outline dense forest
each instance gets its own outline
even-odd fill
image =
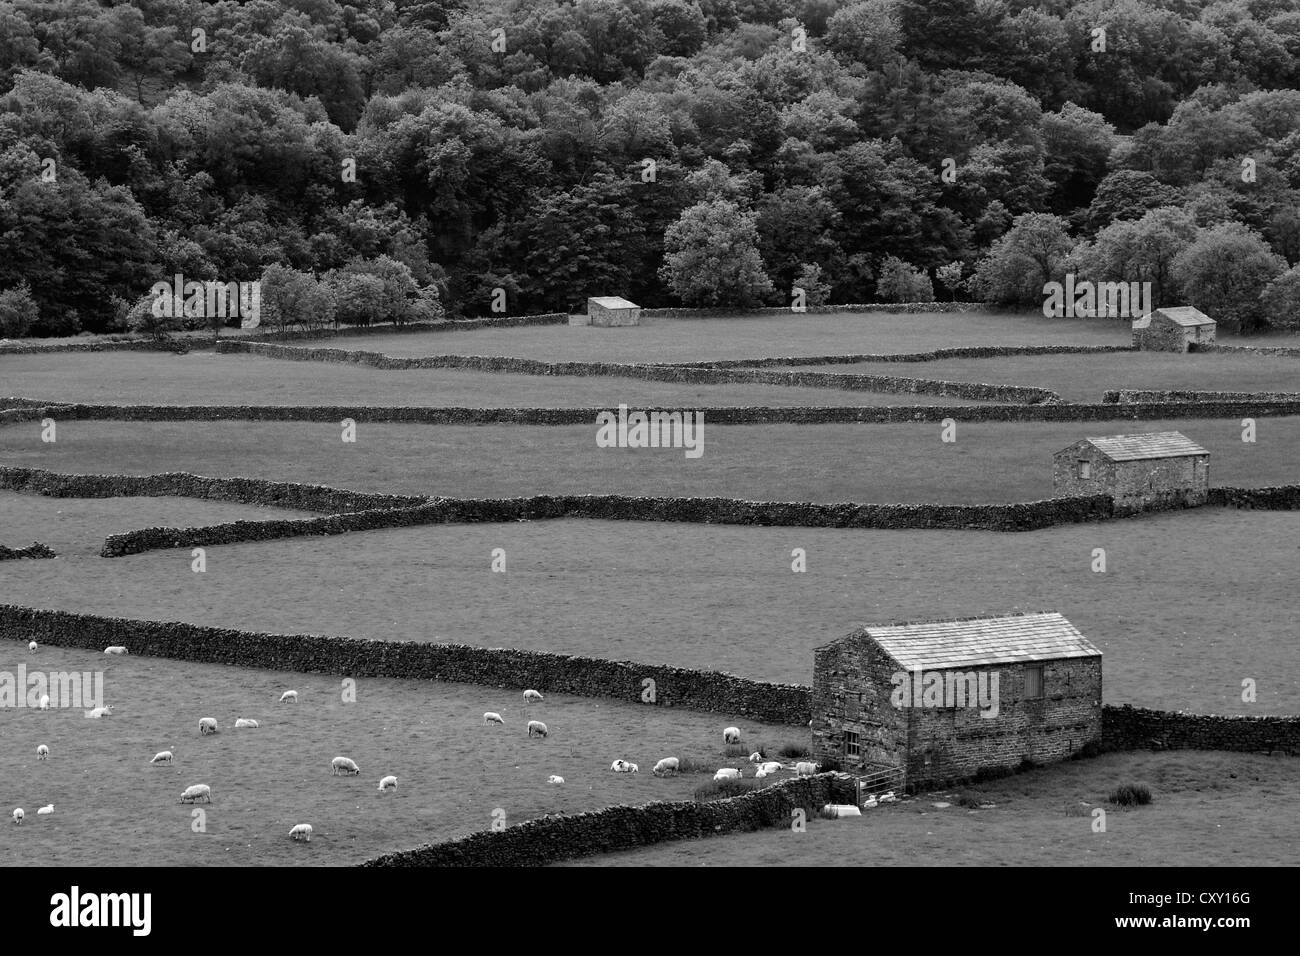
[[[962,298],[1039,307],[1045,284],[1069,273],[1095,281],[1151,281],[1156,305],[1187,302],[1244,331],[1298,322],[1300,308],[1300,7],[1295,0],[446,0],[255,0],[251,2],[10,0],[0,1],[0,337],[149,329],[148,289],[174,275],[225,282],[260,280],[271,324],[580,310],[587,295],[624,295],[643,305],[787,305],[798,286],[810,304]]]

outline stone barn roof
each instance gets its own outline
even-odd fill
[[[1101,656],[1101,651],[1094,646],[1061,614],[1054,612],[1037,612],[1002,617],[959,619],[893,624],[870,624],[841,640],[871,639],[903,667],[910,669],[941,670],[1070,658]]]
[[[1158,309],[1134,321],[1132,327],[1136,329],[1143,329],[1149,327],[1153,317],[1157,314],[1177,325],[1185,327],[1194,327],[1206,325],[1216,325],[1215,321],[1194,307],[1186,306]]]
[[[1178,431],[1097,437],[1083,439],[1113,461],[1123,461],[1207,455],[1208,451],[1195,443]]]
[[[588,301],[606,309],[632,309],[639,308],[636,304],[622,297],[608,296],[604,297],[591,297]]]

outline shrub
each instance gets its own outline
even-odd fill
[[[724,755],[728,757],[748,757],[751,752],[747,746],[742,744],[729,744],[724,746]]]
[[[1148,786],[1144,784],[1124,784],[1112,791],[1108,798],[1110,802],[1119,806],[1138,806],[1150,804],[1152,800],[1152,795]]]
[[[714,772],[714,768],[700,760],[689,757],[681,757],[679,760],[679,772],[683,774],[694,773],[710,773]]]
[[[777,752],[779,756],[794,759],[800,759],[809,757],[811,753],[809,746],[800,744],[787,742],[780,747]]]
[[[31,295],[29,286],[24,282],[12,289],[0,291],[0,337],[9,338],[18,338],[27,335],[39,319],[39,309]]]
[[[736,779],[711,780],[700,785],[694,790],[694,798],[696,802],[703,802],[740,796],[758,789],[758,783],[752,779]]]
[[[981,800],[977,797],[967,792],[961,792],[953,799],[957,806],[970,809],[978,809],[981,804]]]
[[[928,302],[934,300],[934,291],[930,277],[895,256],[889,256],[882,262],[876,291],[877,297],[884,302]]]

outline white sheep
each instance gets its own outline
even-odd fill
[[[546,724],[540,721],[534,720],[530,720],[527,725],[527,736],[531,737],[535,736],[546,737],[550,734]]]
[[[278,702],[292,701],[296,703],[298,699],[298,692],[295,690],[287,690],[282,695]]]
[[[51,804],[45,806],[38,809],[38,815],[46,815],[54,813],[54,806],[51,802]]]
[[[621,773],[632,772],[638,772],[639,768],[636,764],[620,758],[614,761],[611,767],[612,771]]]
[[[257,720],[251,719],[237,718],[234,726],[236,729],[247,728],[258,728],[259,724]]]
[[[562,784],[565,782],[562,776],[552,774],[548,778],[548,783],[553,784]]]
[[[541,693],[534,689],[528,689],[523,692],[524,701],[540,701],[544,699]]]
[[[182,793],[180,803],[192,803],[201,798],[206,800],[206,802],[211,803],[210,786],[205,784],[197,784],[189,787]]]
[[[214,718],[208,717],[200,718],[199,728],[202,735],[213,734],[218,733],[218,721]]]
[[[159,752],[151,759],[150,764],[156,764],[165,763],[170,764],[173,759],[173,753],[169,750],[166,750]]]
[[[383,777],[379,783],[378,790],[381,792],[391,789],[395,789],[397,786],[397,778],[393,775],[390,775]]]
[[[763,771],[765,776],[776,773],[783,769],[783,765],[779,762],[775,761],[767,761],[762,763],[761,763],[758,769]]]
[[[103,705],[86,712],[85,717],[92,719],[98,719],[112,714],[112,705]]]
[[[33,640],[28,643],[28,648],[30,652],[35,652],[38,648],[37,642]]]
[[[50,699],[48,694],[42,694],[39,700],[38,709],[43,710],[48,710],[50,706]]]
[[[656,775],[677,774],[680,770],[680,762],[678,757],[668,757],[660,760],[655,764],[652,772]]]
[[[12,811],[12,816],[15,823],[21,825],[25,816],[25,811],[21,808],[17,808]]]
[[[359,775],[360,771],[356,763],[349,758],[342,756],[336,756],[331,762],[331,771],[332,775],[338,775],[341,773],[346,773],[354,775]]]
[[[896,802],[897,800],[894,791],[891,790],[879,796],[879,803],[882,804]]]
[[[734,768],[721,768],[715,774],[713,779],[716,781],[727,779],[741,779],[743,776],[741,770]]]
[[[310,842],[313,829],[310,824],[302,823],[294,826],[291,830],[289,834],[292,839],[296,841],[301,841]]]
[[[795,764],[795,768],[796,774],[800,776],[810,776],[817,774],[817,764],[814,762],[808,762],[802,761]]]
[[[36,749],[36,755],[38,760],[43,760],[48,758],[49,754],[49,749],[47,745],[41,743]]]
[[[748,762],[755,763],[761,763],[763,760],[763,753],[756,751],[749,755]]]
[[[493,723],[504,724],[504,721],[498,713],[494,712],[484,712],[483,719],[485,725]]]
[[[877,799],[875,795],[870,795],[863,801],[863,808],[875,808],[878,804]]]
[[[124,646],[117,645],[113,646],[105,647],[104,653],[107,655],[119,655],[128,654],[128,649]]]
[[[735,727],[728,727],[723,730],[724,739],[724,743],[730,745],[739,744],[741,739],[741,731]]]

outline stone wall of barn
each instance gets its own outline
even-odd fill
[[[1055,454],[1053,464],[1053,488],[1055,496],[1110,494],[1118,510],[1176,505],[1188,507],[1204,504],[1208,496],[1209,455],[1113,462],[1093,446],[1082,443]],[[1092,466],[1091,479],[1078,476],[1080,461],[1088,461]]]
[[[865,640],[841,640],[817,649],[814,658],[814,679],[811,700],[811,715],[815,746],[815,759],[834,758],[847,772],[863,772],[874,767],[901,766],[905,756],[906,734],[905,715],[891,705],[892,677],[899,666],[873,642]],[[845,731],[859,734],[860,753],[855,756],[845,752]]]
[[[1216,329],[1213,325],[1185,327],[1154,314],[1148,327],[1134,330],[1132,340],[1133,347],[1140,350],[1155,351],[1187,352],[1197,345],[1206,345],[1214,342]]]

